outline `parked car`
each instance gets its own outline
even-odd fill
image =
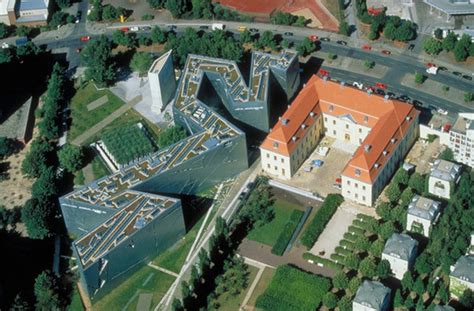
[[[409,52],[410,51],[414,51],[413,50],[415,46],[414,44],[410,44],[408,47]]]
[[[329,72],[323,69],[320,69],[319,72],[322,76],[328,76],[329,74]]]
[[[441,108],[439,108],[438,107],[437,112],[443,115],[447,115],[448,113],[449,112]]]
[[[318,36],[314,35],[311,35],[308,37],[312,42],[316,42],[318,40]]]
[[[425,65],[429,68],[432,67],[436,67],[436,65],[434,63],[430,62],[429,62]]]
[[[85,42],[89,41],[90,40],[90,36],[81,36],[80,39],[80,41]]]
[[[395,98],[396,96],[396,94],[392,92],[387,92],[387,95],[391,98]]]
[[[457,72],[455,71],[451,73],[456,76],[462,77],[462,73],[461,72]]]
[[[174,30],[178,28],[177,27],[176,25],[167,25],[167,26],[170,30]]]
[[[322,37],[321,36],[320,41],[330,42],[331,41],[329,37]]]
[[[377,94],[384,96],[385,95],[385,91],[383,89],[377,88],[376,91]]]
[[[205,25],[201,25],[200,27],[199,25],[199,29],[205,30],[209,29],[209,26]]]
[[[144,26],[140,27],[141,30],[146,31],[150,31],[151,29],[151,27],[149,26]]]
[[[372,48],[370,45],[366,44],[365,43],[362,47],[363,50],[371,50]]]
[[[347,45],[347,42],[340,40],[339,41],[338,39],[337,44],[345,46]]]
[[[259,32],[259,30],[255,28],[251,28],[250,27],[249,32],[255,33]]]
[[[418,107],[422,107],[423,105],[423,103],[421,101],[417,100],[413,100],[412,104],[413,102],[413,106],[414,105]]]
[[[389,55],[392,53],[390,51],[386,50],[382,50],[381,53],[385,55]]]
[[[362,90],[364,85],[363,84],[363,83],[355,81],[352,83],[353,86],[358,88],[358,89]]]
[[[379,82],[377,82],[376,85],[376,87],[382,89],[386,90],[387,89],[387,85],[383,83]]]
[[[399,97],[398,95],[398,100],[406,102],[407,101],[411,99],[406,95],[400,95]]]
[[[124,27],[120,28],[120,31],[125,32],[125,33],[129,31],[130,29],[127,27]]]
[[[293,36],[293,33],[291,32],[285,32],[284,35],[287,36]]]
[[[138,26],[134,26],[130,28],[130,31],[135,32],[139,31],[139,27]]]
[[[321,167],[324,163],[324,161],[320,160],[313,160],[311,163],[311,165],[317,167]]]
[[[467,80],[472,81],[472,76],[466,75],[464,75],[461,77]]]

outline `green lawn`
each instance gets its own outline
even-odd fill
[[[95,180],[110,174],[109,170],[103,162],[99,155],[96,155],[92,161],[92,168]]]
[[[156,257],[153,261],[154,264],[160,267],[167,269],[176,273],[179,273],[189,251],[196,237],[200,227],[202,224],[204,219],[204,215],[201,218],[185,236],[185,237],[178,242],[172,247],[167,250],[163,253]]]
[[[280,199],[277,199],[274,205],[275,214],[275,218],[271,222],[260,227],[252,229],[248,235],[247,238],[267,245],[272,246],[277,242],[278,237],[283,230],[287,222],[290,218],[291,213],[293,209],[301,209],[296,205]]]
[[[242,289],[240,295],[232,296],[227,293],[225,293],[219,297],[218,301],[220,305],[219,311],[232,311],[239,310],[240,305],[244,299],[247,292],[255,278],[259,269],[251,266],[249,266],[248,269],[249,273],[249,277],[247,287]]]
[[[70,142],[88,129],[102,120],[114,111],[124,104],[124,102],[108,90],[97,90],[92,83],[88,83],[85,87],[77,89],[76,93],[71,100],[71,105],[70,103],[71,110],[72,124],[68,134],[68,139]],[[108,97],[108,102],[101,106],[91,111],[88,112],[87,105],[105,95]]]
[[[131,310],[135,311],[137,304],[139,295],[145,293],[149,293],[153,294],[152,303],[152,308],[157,305],[175,279],[174,277],[156,270],[148,266],[143,266],[142,268],[108,294],[98,301],[93,303],[93,310],[97,311],[120,310],[126,307],[126,310]]]
[[[272,279],[273,275],[274,275],[276,270],[272,268],[266,267],[263,272],[261,277],[256,286],[248,302],[248,305],[253,306],[255,306],[256,299],[265,291]]]
[[[79,292],[76,285],[75,287],[74,285],[73,295],[72,293],[71,303],[67,308],[66,310],[69,311],[82,311],[85,309],[82,303]]]

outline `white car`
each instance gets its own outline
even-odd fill
[[[437,111],[438,113],[444,115],[448,115],[448,111],[441,108],[438,108]]]
[[[139,31],[139,27],[135,26],[134,26],[130,28],[130,31],[135,32]]]
[[[436,75],[439,69],[438,67],[432,66],[430,67],[425,71],[429,74],[431,74]]]
[[[4,41],[1,45],[1,48],[4,49],[9,48],[9,44],[5,42]]]
[[[363,83],[355,81],[355,82],[352,83],[353,86],[358,88],[358,89],[362,90],[364,86],[363,87]]]

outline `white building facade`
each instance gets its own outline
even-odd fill
[[[415,261],[417,252],[418,242],[406,234],[397,234],[395,233],[388,239],[385,245],[382,255],[382,259],[386,259],[390,264],[391,270],[394,275],[397,279],[402,279],[404,274],[411,269]]]
[[[171,50],[166,53],[154,61],[148,72],[148,76],[152,99],[152,105],[151,110],[156,113],[161,113],[169,102],[171,101],[176,91],[177,85],[173,64],[172,54]]]
[[[437,159],[435,162],[431,170],[428,181],[429,193],[442,198],[450,199],[452,191],[454,191],[455,185],[459,182],[461,171],[461,166],[451,162],[444,160]]]
[[[460,113],[454,125],[451,129],[449,135],[449,142],[448,147],[453,151],[454,159],[458,162],[462,163],[471,167],[474,167],[474,113]]]
[[[416,195],[409,204],[407,213],[407,217],[406,230],[416,232],[422,234],[426,237],[429,237],[431,231],[431,227],[436,223],[440,215],[441,203],[427,198]]]

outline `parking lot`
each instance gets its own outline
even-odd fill
[[[317,194],[321,196],[325,196],[330,193],[339,193],[340,191],[334,187],[334,185],[336,178],[340,178],[341,172],[351,157],[353,149],[342,150],[338,147],[332,147],[336,145],[340,146],[342,144],[337,144],[333,138],[325,137],[319,144],[313,152],[299,169],[292,179],[288,181],[280,181],[282,182]],[[325,156],[318,154],[318,147],[329,147],[329,153]],[[311,164],[313,160],[322,160],[324,164],[320,167],[316,167]],[[311,167],[311,171],[307,171],[309,167]]]

